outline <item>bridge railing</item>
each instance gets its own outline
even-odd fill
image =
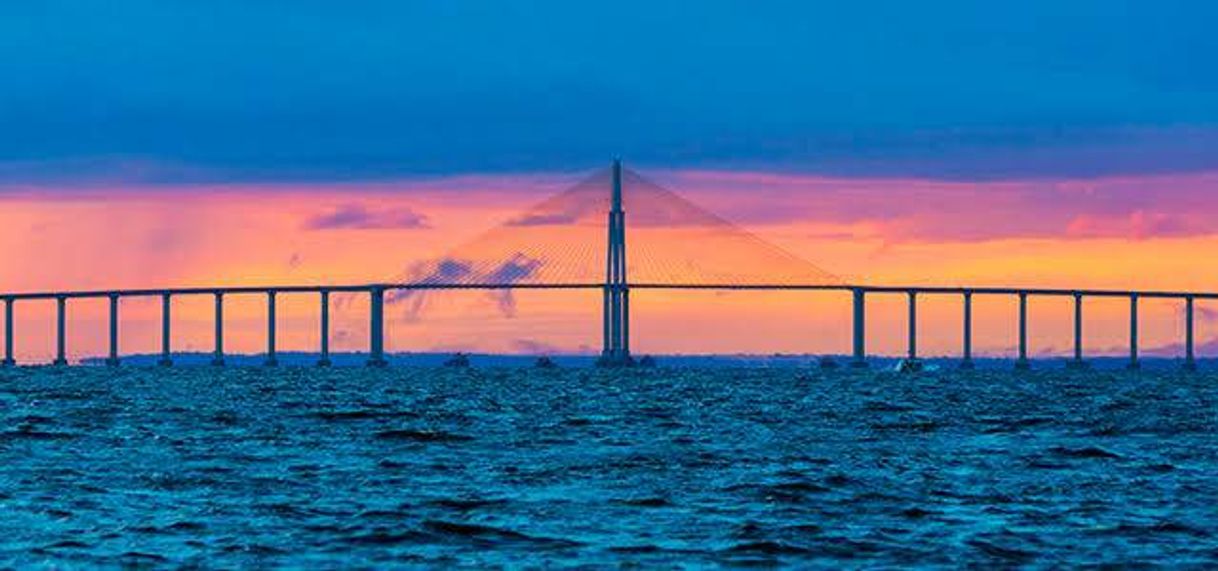
[[[213,365],[223,365],[225,361],[223,334],[224,298],[235,295],[263,295],[267,305],[266,365],[278,364],[276,349],[276,299],[279,294],[318,294],[320,321],[319,365],[330,365],[330,295],[334,293],[368,294],[369,298],[369,366],[384,366],[385,292],[406,290],[605,289],[602,283],[529,284],[380,283],[356,285],[255,286],[38,292],[0,294],[4,307],[4,356],[0,364],[14,366],[14,313],[17,302],[36,300],[56,300],[56,356],[53,364],[66,365],[66,317],[69,300],[100,298],[109,299],[109,336],[107,364],[118,365],[120,361],[119,343],[120,301],[125,298],[150,297],[161,299],[161,365],[172,365],[172,303],[174,298],[190,296],[211,296],[214,300],[214,334]],[[877,294],[899,294],[907,297],[908,317],[907,358],[918,359],[917,304],[920,295],[960,296],[963,308],[961,365],[966,368],[973,365],[972,342],[972,301],[975,296],[1015,296],[1018,300],[1018,351],[1015,367],[1028,368],[1027,309],[1030,297],[1069,297],[1073,299],[1073,366],[1083,366],[1083,307],[1085,298],[1125,298],[1129,300],[1129,367],[1139,366],[1138,325],[1139,299],[1177,299],[1184,303],[1184,367],[1195,369],[1194,309],[1197,299],[1218,299],[1218,293],[1174,291],[985,287],[754,284],[678,284],[641,283],[628,285],[630,289],[677,290],[761,290],[834,291],[850,293],[853,301],[852,366],[867,366],[865,317],[867,296]]]

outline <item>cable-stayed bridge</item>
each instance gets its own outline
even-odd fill
[[[975,296],[1015,296],[1018,300],[1018,367],[1028,366],[1027,303],[1032,296],[1070,297],[1074,304],[1074,365],[1083,366],[1083,307],[1085,298],[1118,297],[1129,299],[1129,365],[1138,366],[1138,301],[1144,298],[1175,298],[1184,304],[1183,358],[1185,367],[1194,368],[1194,306],[1197,299],[1218,299],[1218,293],[1020,288],[903,286],[851,284],[704,209],[617,162],[437,258],[416,265],[382,283],[351,285],[296,285],[4,293],[4,365],[13,365],[14,307],[25,300],[56,300],[56,364],[66,365],[66,317],[69,300],[88,298],[109,299],[109,364],[119,365],[120,300],[127,298],[154,297],[161,299],[161,364],[172,365],[172,300],[188,296],[211,296],[214,301],[214,364],[224,364],[224,301],[227,296],[250,295],[266,296],[266,364],[277,364],[276,299],[279,294],[317,293],[320,319],[319,365],[330,364],[330,313],[333,296],[368,295],[368,364],[385,365],[385,304],[400,304],[409,312],[420,311],[431,293],[443,290],[485,290],[508,304],[514,290],[599,290],[602,298],[601,363],[607,366],[630,366],[630,291],[635,290],[816,290],[849,292],[853,306],[852,363],[860,367],[867,363],[866,300],[870,294],[896,294],[906,296],[908,312],[908,360],[917,363],[917,308],[920,295],[958,296],[963,306],[961,365],[972,366],[972,303]]]

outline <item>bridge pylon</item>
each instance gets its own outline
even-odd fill
[[[599,364],[603,366],[626,366],[634,364],[629,349],[629,289],[626,266],[625,231],[625,216],[622,197],[622,169],[620,160],[614,160],[612,167],[612,186],[611,207],[608,213],[606,277],[603,293],[603,347]]]

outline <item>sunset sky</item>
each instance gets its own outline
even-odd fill
[[[1206,2],[1122,2],[1099,2],[616,2],[598,5],[567,2],[228,2],[19,3],[0,9],[0,293],[49,290],[254,284],[364,283],[397,279],[585,179],[617,158],[658,184],[850,283],[1218,290],[1218,143],[1218,7]],[[850,307],[846,294],[638,293],[632,299],[635,352],[847,352]],[[599,293],[525,293],[505,301],[482,293],[445,294],[391,306],[390,350],[582,351],[599,346]],[[1040,356],[1069,352],[1069,300],[1032,300],[1032,351]],[[924,352],[949,355],[959,347],[959,299],[928,298],[920,313]],[[1014,299],[979,299],[976,348],[984,354],[1009,354],[1014,341]],[[45,361],[53,351],[52,303],[18,304],[17,357]],[[1120,353],[1127,338],[1127,301],[1088,304],[1087,347],[1095,352]],[[285,295],[280,307],[281,350],[312,349],[317,343],[316,298]],[[105,352],[104,301],[71,305],[69,347],[73,359]],[[1145,301],[1142,340],[1150,353],[1178,352],[1182,317],[1177,303]],[[175,349],[211,350],[210,298],[182,298],[175,307]],[[872,350],[896,354],[904,347],[904,299],[876,298],[869,315]],[[227,350],[257,353],[263,346],[262,299],[232,299]],[[159,304],[137,300],[124,305],[123,352],[156,351]],[[343,351],[366,347],[365,299],[337,299],[334,345]],[[661,262],[699,241],[643,227],[637,235]],[[1202,355],[1218,355],[1218,306],[1200,305]],[[626,215],[644,220],[649,202],[640,200]],[[735,255],[706,241],[707,259]],[[569,230],[553,229],[551,244],[570,242]],[[757,262],[761,278],[780,270]]]

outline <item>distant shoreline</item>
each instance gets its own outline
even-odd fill
[[[652,354],[657,365],[669,367],[827,367],[850,368],[850,355],[776,354]],[[532,367],[542,355],[478,353],[463,353],[472,367]],[[420,353],[392,353],[385,356],[390,366],[442,366],[458,352],[424,352]],[[579,367],[594,367],[599,355],[589,354],[552,353],[543,355],[558,366]],[[315,366],[321,355],[311,352],[277,352],[278,366]],[[213,355],[209,352],[183,352],[170,355],[175,366],[210,366]],[[329,354],[334,367],[353,367],[366,366],[368,353],[346,352]],[[225,365],[239,367],[262,367],[265,361],[265,354],[225,354]],[[1092,368],[1102,370],[1124,369],[1128,363],[1128,356],[1097,356],[1086,360]],[[1146,356],[1139,359],[1144,369],[1163,370],[1179,367],[1183,362],[1183,358]],[[974,366],[983,369],[997,369],[1014,367],[1014,357],[973,357]],[[159,353],[124,355],[120,362],[127,366],[156,366],[161,358]],[[1072,360],[1068,357],[1030,357],[1029,362],[1035,367],[1051,369],[1064,367]],[[961,362],[957,356],[923,357],[920,362],[930,367],[942,369],[955,368]],[[868,366],[880,370],[893,368],[904,359],[891,356],[868,357]],[[105,366],[106,357],[86,357],[72,363],[81,366]],[[1199,369],[1218,368],[1218,358],[1197,358]],[[29,366],[46,365],[50,363],[21,363]]]

